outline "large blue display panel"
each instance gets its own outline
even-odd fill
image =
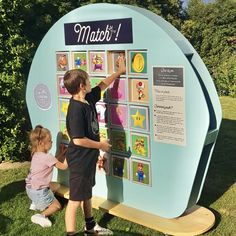
[[[163,19],[149,11],[139,8],[126,5],[94,4],[75,9],[57,21],[45,36],[36,52],[29,74],[26,97],[32,125],[41,124],[50,129],[53,136],[54,144],[52,152],[56,152],[56,141],[59,133],[62,133],[62,142],[68,142],[65,126],[65,117],[70,96],[63,85],[63,75],[67,69],[80,68],[88,72],[93,86],[101,80],[116,70],[116,61],[119,56],[125,56],[127,68],[126,74],[122,75],[103,95],[97,106],[99,118],[101,138],[109,138],[113,146],[108,156],[106,173],[98,167],[94,195],[157,215],[168,218],[178,217],[197,202],[200,196],[216,139],[221,121],[221,108],[215,88],[210,75],[200,57],[188,41],[171,25]],[[63,184],[68,185],[68,172],[54,170],[54,180],[58,181]]]

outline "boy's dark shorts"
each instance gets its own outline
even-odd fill
[[[82,155],[82,154],[78,152],[73,153],[69,153],[67,157],[67,161],[69,166],[69,189],[70,187],[69,199],[73,201],[83,201],[88,200],[92,198],[92,189],[95,184],[96,165],[98,157],[98,150],[94,149],[92,154],[86,153]],[[88,151],[90,151],[91,152],[92,151],[88,149]]]
[[[70,178],[69,188],[70,187],[69,199],[73,201],[81,201],[88,200],[92,198],[92,188],[94,185],[92,181],[87,179],[88,178],[78,176],[74,176]]]

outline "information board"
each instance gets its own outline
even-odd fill
[[[116,63],[120,55],[125,57],[127,71],[102,94],[101,99],[96,105],[100,127],[100,138],[110,139],[112,146],[110,153],[107,153],[106,172],[101,167],[98,160],[96,180],[96,185],[93,190],[93,195],[166,218],[173,218],[182,215],[187,209],[196,204],[200,196],[220,125],[221,119],[221,110],[218,97],[210,75],[200,57],[188,41],[170,24],[160,17],[149,11],[136,7],[125,5],[101,4],[92,4],[74,10],[61,18],[46,34],[38,48],[31,66],[28,81],[26,97],[31,120],[33,126],[40,124],[51,130],[54,142],[52,152],[56,151],[57,140],[67,144],[69,140],[67,133],[65,122],[70,96],[63,83],[63,75],[68,69],[79,68],[86,71],[90,77],[92,87],[97,85],[103,79],[117,70]],[[68,186],[68,171],[58,171],[54,169],[53,180]]]

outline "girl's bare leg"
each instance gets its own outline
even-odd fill
[[[47,217],[53,214],[61,209],[61,205],[57,199],[56,199],[47,207],[49,208],[46,208],[41,214],[46,216],[44,217]]]

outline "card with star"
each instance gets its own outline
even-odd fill
[[[130,128],[136,130],[145,131],[149,131],[149,112],[148,107],[142,106],[136,106],[130,105],[129,108],[129,112]]]
[[[71,53],[72,61],[72,69],[79,69],[83,70],[87,72],[87,53],[82,51],[74,51]]]

